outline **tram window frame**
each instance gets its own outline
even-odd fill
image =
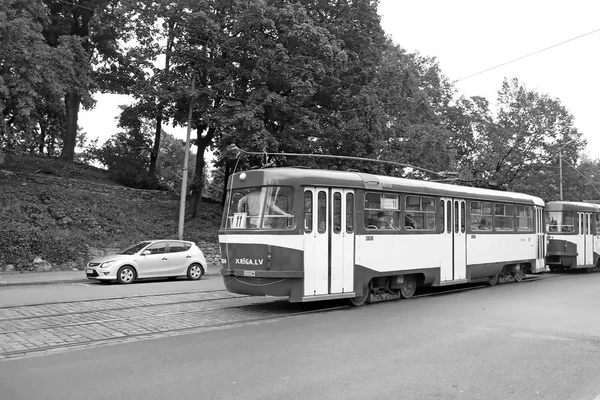
[[[238,188],[229,190],[227,194],[227,202],[228,208],[222,220],[222,229],[231,230],[245,230],[249,229],[258,230],[292,230],[296,228],[295,209],[295,189],[291,186],[256,186],[254,187]],[[254,215],[249,213],[250,205],[259,205],[258,214]],[[252,193],[258,193],[258,202],[249,195]],[[248,196],[246,200],[242,203],[239,202],[247,196]]]
[[[534,211],[533,206],[523,205],[518,205],[517,203],[516,207],[516,230],[519,232],[534,232],[534,225],[533,221]],[[525,215],[521,215],[521,211],[525,211]],[[525,225],[522,224],[523,221],[525,221]]]
[[[304,194],[304,233],[311,233],[313,229],[313,191],[305,191]]]
[[[492,232],[493,211],[492,202],[480,201],[470,201],[470,225],[472,231],[485,232]]]
[[[556,211],[544,211],[545,227],[545,232],[553,234],[559,233],[564,234],[577,234],[577,216],[575,211],[570,211],[558,210]],[[567,219],[569,219],[571,223],[567,223]]]
[[[446,233],[450,234],[451,232],[452,234],[452,205],[453,201],[451,200],[446,200]]]
[[[435,197],[414,195],[406,195],[404,205],[404,218],[405,224],[404,229],[412,231],[412,230],[423,231],[436,231],[436,218],[437,210]],[[410,226],[406,224],[410,222]]]
[[[322,190],[317,190],[317,209],[316,207],[317,214],[317,230],[319,234],[324,234],[327,230],[327,195],[326,191]]]
[[[515,209],[514,204],[502,203],[494,203],[494,231],[499,232],[515,232]]]
[[[355,198],[354,193],[346,193],[346,233],[354,233],[354,220],[355,210],[354,203],[355,205],[354,198]]]
[[[332,224],[333,234],[337,234],[341,233],[342,207],[342,193],[338,192],[334,192],[333,197],[333,206],[332,213],[333,211],[332,220]]]
[[[365,192],[364,211],[364,217],[363,221],[365,229],[370,230],[384,229],[387,230],[399,230],[398,221],[400,221],[401,209],[401,195],[397,193],[381,192]],[[377,216],[383,212],[385,227],[378,227],[379,222]]]

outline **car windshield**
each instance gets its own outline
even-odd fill
[[[132,255],[138,252],[142,249],[150,244],[152,242],[147,241],[145,242],[140,242],[136,244],[119,251],[117,254]]]

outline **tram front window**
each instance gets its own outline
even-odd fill
[[[227,206],[221,229],[262,229],[266,230],[281,229],[293,229],[295,225],[294,210],[294,191],[292,187],[269,186],[263,187],[236,189],[228,193]]]
[[[570,211],[554,211],[550,212],[545,212],[545,217],[546,233],[573,233],[575,230],[575,216],[574,212]]]

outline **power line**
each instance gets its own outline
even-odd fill
[[[88,10],[93,11],[95,11],[95,9],[84,6],[77,4],[74,3],[69,1],[63,0],[58,0],[56,1],[71,5],[72,6]]]
[[[600,28],[594,30],[578,36],[564,41],[537,51],[528,54],[523,56],[503,63],[495,66],[473,74],[467,76],[459,79],[454,82],[457,82],[473,77],[509,64],[523,59],[542,52],[581,38],[592,34],[600,31]]]

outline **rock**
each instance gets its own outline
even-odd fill
[[[47,272],[52,270],[52,266],[48,261],[44,260],[40,257],[36,257],[33,262],[33,265],[35,272]]]

